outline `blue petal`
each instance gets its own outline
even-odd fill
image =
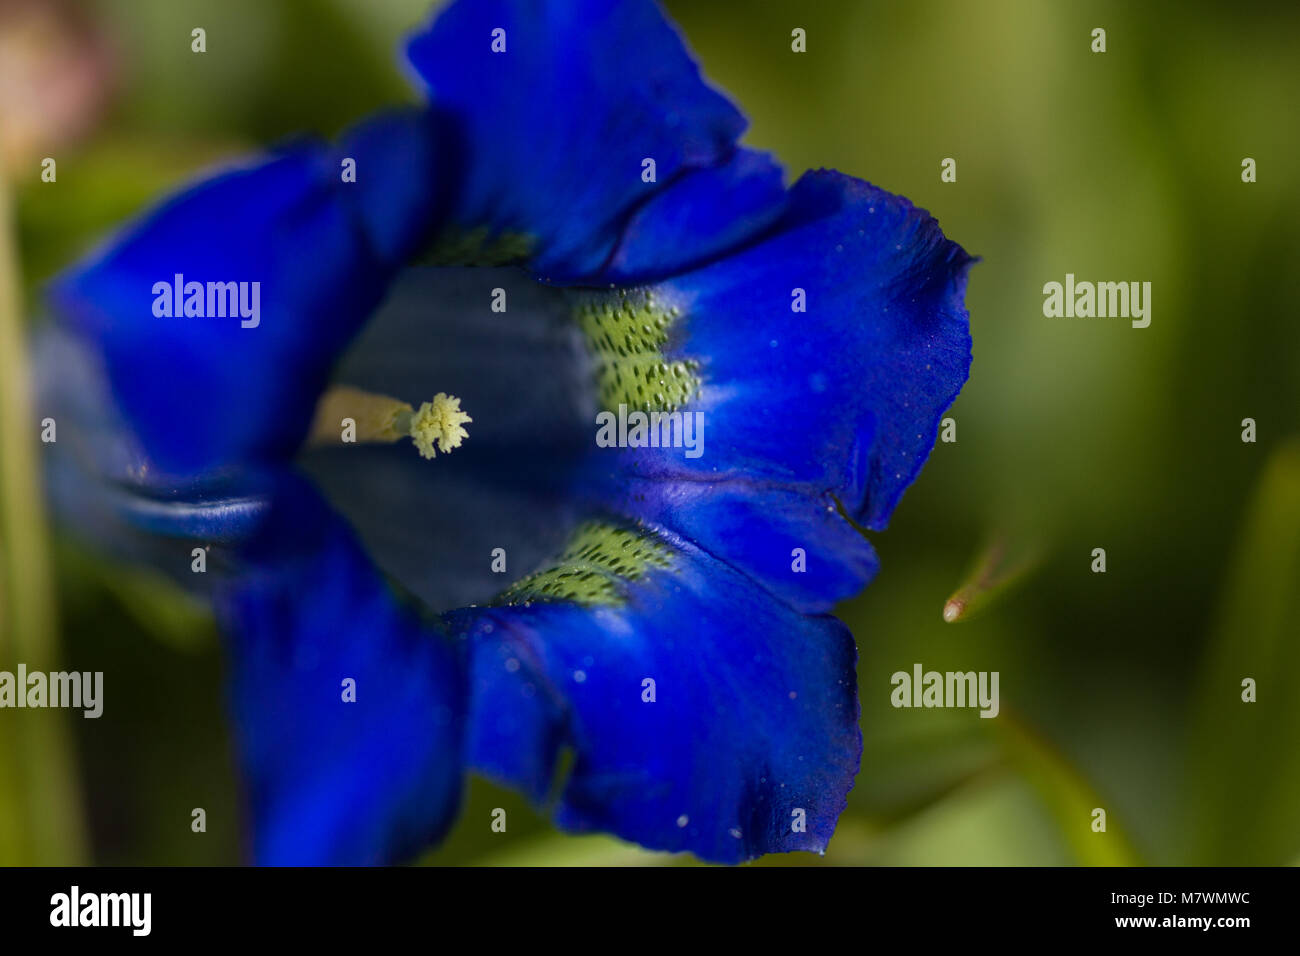
[[[665,541],[676,565],[627,584],[623,605],[585,609],[569,603],[536,603],[457,612],[449,621],[472,638],[471,760],[477,768],[540,799],[545,794],[561,746],[572,746],[576,759],[563,791],[557,822],[570,830],[605,830],[655,849],[692,852],[705,859],[732,863],[770,852],[825,849],[857,771],[861,747],[855,686],[855,646],[845,627],[833,618],[798,614],[742,576],[683,540]],[[654,702],[646,701],[647,679],[654,681]]]
[[[635,212],[628,223],[616,253],[599,278],[618,283],[636,282],[684,271],[720,255],[758,235],[777,220],[785,209],[786,197],[781,167],[767,154],[741,148],[723,165],[690,172],[669,184]]]
[[[967,378],[971,359],[968,317],[963,301],[970,256],[943,235],[934,219],[901,198],[838,173],[808,173],[791,191],[786,215],[764,239],[714,263],[651,287],[657,306],[682,312],[665,357],[698,361],[702,388],[683,411],[703,414],[704,452],[693,460],[675,448],[612,449],[590,469],[598,495],[623,515],[659,523],[699,540],[712,553],[746,571],[802,610],[822,610],[866,584],[877,563],[836,509],[870,529],[881,530],[934,444],[941,417]],[[792,569],[791,550],[804,547],[810,566],[805,574]],[[806,296],[807,312],[791,311],[798,289]]]
[[[338,156],[356,160],[355,196],[351,198],[360,216],[368,244],[379,259],[390,266],[402,266],[445,215],[452,189],[451,181],[439,172],[439,121],[426,111],[406,109],[385,112],[367,119],[345,133],[335,151]]]
[[[969,373],[971,343],[964,297],[971,257],[944,236],[935,220],[905,199],[839,173],[825,171],[806,174],[791,191],[787,215],[770,238],[734,256],[663,284],[663,301],[680,303],[687,318],[680,353],[703,359],[705,385],[700,403],[710,433],[705,454],[695,461],[675,456],[639,456],[642,473],[741,474],[835,494],[851,516],[873,530],[883,528],[907,485],[914,479],[934,443],[942,413],[952,404]],[[807,312],[792,312],[794,289],[806,291]]]
[[[58,440],[42,446],[46,488],[56,512],[67,525],[115,558],[150,563],[177,576],[187,586],[198,584],[190,570],[192,546],[234,546],[244,539],[262,518],[266,504],[260,477],[221,470],[188,477],[167,473],[145,453],[117,412],[102,366],[83,340],[52,323],[37,330],[32,349],[36,386],[34,402],[38,419],[54,419]]]
[[[678,533],[711,555],[745,573],[800,612],[817,613],[858,594],[875,575],[880,564],[870,542],[841,515],[832,496],[739,479],[713,481],[633,478],[616,471],[609,482],[589,487],[590,498],[601,501],[618,514]]]
[[[705,86],[680,39],[649,0],[578,0],[566,3],[534,3],[523,0],[462,0],[441,13],[429,28],[411,38],[408,58],[458,132],[463,153],[458,162],[463,178],[453,217],[463,227],[524,234],[537,244],[532,269],[549,280],[566,281],[595,275],[611,254],[627,216],[682,172],[727,160],[745,123],[723,96]],[[656,160],[656,182],[642,182],[643,159]],[[506,52],[492,52],[493,30],[505,30]]]
[[[440,837],[453,818],[461,793],[465,678],[459,648],[396,601],[350,535],[304,484],[294,481],[278,491],[270,517],[248,550],[242,579],[218,595],[218,614],[233,643],[233,704],[252,817],[255,859],[264,864],[361,864],[401,862]],[[355,680],[355,702],[344,702],[343,683]]]
[[[122,417],[130,423],[145,453],[164,471],[183,477],[287,455],[303,436],[331,363],[378,302],[390,273],[431,225],[433,181],[431,131],[425,114],[409,113],[377,120],[349,135],[342,153],[357,161],[357,183],[343,183],[340,156],[313,142],[290,147],[260,162],[217,175],[178,194],[119,236],[105,250],[55,281],[50,298],[69,325],[100,352]],[[230,282],[259,283],[260,314],[255,325],[239,317],[154,316],[155,283],[171,284],[178,273],[188,282]],[[398,147],[411,153],[399,163],[391,154]]]

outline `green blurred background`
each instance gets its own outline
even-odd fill
[[[910,197],[983,262],[973,270],[968,299],[975,345],[972,377],[954,408],[958,442],[939,445],[886,532],[873,537],[884,567],[864,595],[840,609],[859,641],[864,754],[861,773],[827,854],[768,858],[763,864],[1300,863],[1300,656],[1293,606],[1300,581],[1300,179],[1300,6],[1171,2],[681,2],[667,3],[706,72],[752,119],[747,143],[776,152],[791,172],[831,166]],[[14,11],[29,4],[0,4],[0,118],[15,115],[14,50],[68,50],[87,73],[82,125],[57,145],[7,148],[20,277],[9,284],[36,314],[40,283],[115,224],[197,169],[306,129],[330,135],[372,108],[413,98],[394,53],[401,36],[429,13],[424,0],[122,0],[34,5],[63,12],[58,29],[19,33]],[[152,573],[109,565],[57,531],[50,546],[58,624],[41,623],[40,527],[21,471],[35,456],[30,429],[5,419],[0,614],[9,629],[0,666],[46,659],[107,674],[104,717],[8,711],[0,719],[0,862],[231,863],[241,859],[238,801],[225,716],[221,646],[207,614]],[[688,863],[601,837],[563,836],[515,795],[475,779],[455,830],[429,863]],[[920,662],[926,669],[999,671],[1002,715],[982,721],[973,710],[892,709],[890,675]],[[1152,325],[1143,330],[1121,320],[1044,318],[1042,286],[1070,272],[1080,279],[1152,282]],[[943,603],[991,553],[994,559],[981,613],[945,624]],[[39,157],[58,158],[58,184],[40,183]],[[190,29],[206,28],[208,53],[190,53]],[[22,380],[14,348],[3,358],[8,384]],[[206,808],[207,833],[190,832],[191,808]],[[492,808],[508,810],[507,833],[490,831]],[[790,52],[792,28],[807,30],[807,53]],[[1090,52],[1093,28],[1107,29],[1107,53]],[[943,158],[957,159],[957,183],[940,182]],[[1257,160],[1258,182],[1241,182],[1242,158]],[[1257,680],[1258,702],[1241,702],[1242,678]],[[1107,549],[1107,573],[1090,571],[1095,547]],[[1245,417],[1257,420],[1258,442],[1240,440]],[[1092,831],[1092,808],[1107,810],[1107,832]],[[24,93],[28,115],[55,115]]]

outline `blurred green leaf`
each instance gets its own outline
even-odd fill
[[[1000,714],[992,721],[1009,761],[1036,791],[1056,823],[1058,831],[1080,864],[1093,866],[1139,866],[1141,861],[1115,812],[1114,805],[1102,799],[1086,779],[1063,754],[1004,705]],[[1106,811],[1106,831],[1093,831],[1093,813],[1098,807]]]
[[[27,369],[20,273],[11,209],[9,183],[0,175],[0,668],[11,671],[19,662],[34,670],[55,669],[60,659],[53,588],[42,497],[39,487],[39,464]],[[74,758],[63,713],[28,712],[6,717],[8,744],[1,753],[0,775],[13,782],[0,797],[0,804],[19,809],[0,818],[0,846],[8,855],[3,862],[74,865],[83,861],[86,841]]]
[[[25,817],[23,797],[18,770],[20,765],[16,737],[11,731],[0,735],[0,866],[10,866],[19,865],[27,861],[28,855],[25,845],[23,821]]]
[[[209,603],[186,592],[174,581],[161,572],[146,566],[114,563],[77,547],[58,548],[58,566],[61,578],[93,585],[103,589],[130,616],[140,629],[155,639],[181,650],[194,650],[212,645],[218,636],[215,623]]]
[[[869,823],[873,829],[888,829],[918,814],[1000,763],[1000,754],[967,712],[935,711],[917,714],[901,712],[915,720],[874,720],[864,733],[863,771],[850,794],[848,814]],[[897,718],[900,712],[894,711],[888,716]]]
[[[692,860],[686,856],[648,851],[636,845],[603,835],[577,836],[555,834],[525,842],[502,851],[488,854],[474,861],[481,865],[492,866],[551,867],[671,865]]]
[[[1069,862],[1069,855],[1032,790],[1019,778],[1003,771],[981,775],[922,813],[864,845],[852,856],[836,852],[833,862],[863,865],[914,866],[955,865],[968,866],[1057,865]]]
[[[1188,817],[1184,830],[1192,864],[1280,865],[1292,859],[1300,849],[1300,656],[1300,633],[1295,612],[1300,586],[1300,439],[1291,439],[1270,456],[1245,520],[1225,586],[1213,638],[1207,649],[1189,738]],[[1243,680],[1256,681],[1256,702],[1243,701]]]

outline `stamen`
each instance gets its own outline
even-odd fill
[[[460,399],[441,392],[436,394],[431,402],[425,402],[410,420],[410,435],[423,458],[430,459],[435,457],[434,444],[437,443],[438,450],[445,454],[460,446],[469,433],[461,426],[473,419],[460,410]]]
[[[460,399],[440,392],[430,402],[424,402],[417,412],[410,404],[388,396],[378,395],[350,386],[333,386],[319,400],[308,440],[310,446],[357,443],[391,443],[409,436],[423,458],[435,458],[435,448],[445,454],[460,446],[469,435],[462,425],[473,420],[460,409]]]

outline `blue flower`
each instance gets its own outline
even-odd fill
[[[128,556],[162,563],[190,579],[192,547],[203,551],[232,662],[232,706],[258,862],[354,863],[405,860],[442,835],[455,813],[465,770],[477,770],[554,806],[558,823],[722,862],[826,846],[860,765],[854,639],[828,609],[869,582],[877,559],[856,526],[880,530],[920,468],[970,368],[970,340],[963,300],[969,257],[908,201],[834,171],[809,172],[788,190],[772,157],[737,144],[743,117],[701,79],[678,37],[650,2],[463,0],[411,39],[406,55],[431,102],[366,120],[333,144],[302,140],[176,194],[51,285],[54,321],[40,343],[43,412],[77,425],[74,438],[50,447],[49,488],[65,517]]]

